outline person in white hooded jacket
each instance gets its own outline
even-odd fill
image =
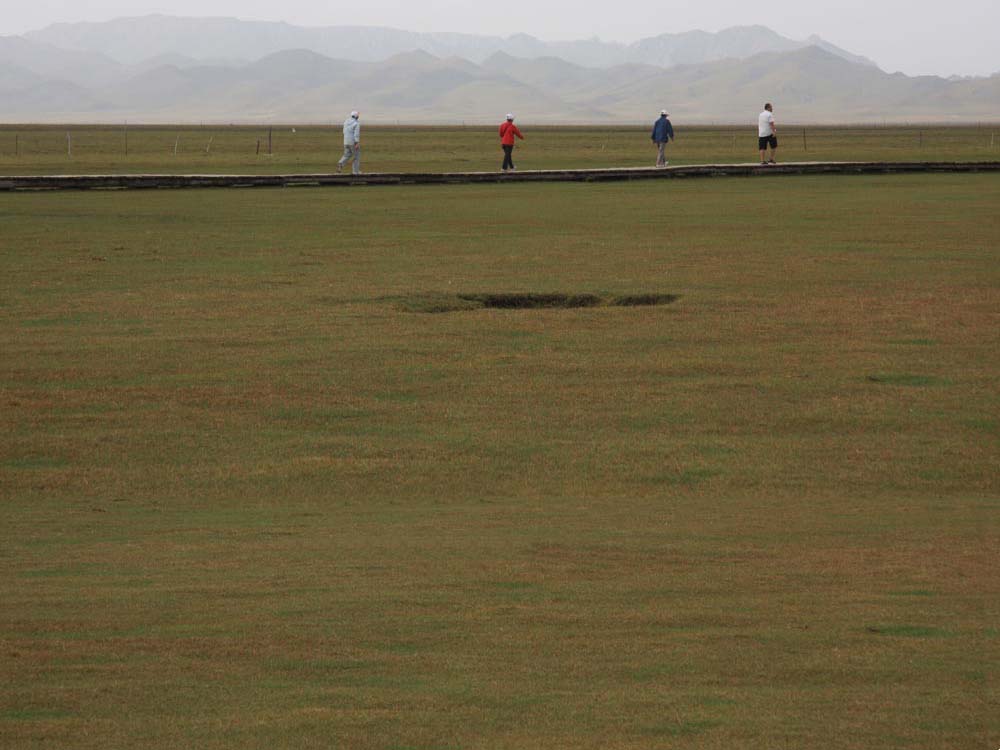
[[[352,170],[353,174],[357,175],[361,173],[360,166],[360,133],[359,112],[353,110],[349,117],[344,123],[343,127],[344,143],[344,153],[337,165],[337,171],[341,172],[344,165],[349,161],[353,161]]]

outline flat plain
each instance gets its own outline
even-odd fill
[[[888,748],[993,747],[1000,737],[1000,580],[997,576],[1000,347],[1000,177],[984,174],[715,180],[679,182],[0,195],[0,746],[24,747],[671,748],[791,747]],[[499,309],[481,304],[528,294],[606,301],[643,295],[662,304]]]
[[[332,173],[343,149],[340,123],[326,127],[285,125],[267,128],[239,126],[80,126],[0,125],[0,174],[209,173]],[[876,127],[782,126],[779,119],[779,159],[787,161],[995,161],[1000,159],[1000,124],[960,127],[923,126],[903,127]],[[370,172],[498,171],[502,156],[495,127],[362,126],[363,169]],[[526,140],[517,142],[514,159],[520,169],[559,169],[652,166],[656,158],[647,127],[536,127],[522,124]],[[677,139],[667,148],[671,164],[737,163],[758,160],[755,118],[752,127],[688,126],[675,121]]]

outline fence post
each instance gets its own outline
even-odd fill
[[[128,130],[127,119],[124,126],[124,155],[127,160],[128,154]]]
[[[268,138],[268,154],[269,156],[273,154],[272,145],[273,127],[269,127]]]
[[[175,145],[173,151],[173,156],[176,157],[177,155],[179,143],[180,136],[178,134],[175,141]]]
[[[71,133],[67,131],[67,154],[68,158],[72,158],[72,148]]]

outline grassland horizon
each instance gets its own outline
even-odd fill
[[[157,173],[235,173],[332,172],[343,150],[340,122],[327,126],[278,125],[262,126],[33,126],[0,125],[0,174]],[[779,122],[779,159],[786,161],[994,161],[1000,158],[1000,125],[884,127],[795,126]],[[499,169],[499,140],[494,126],[443,127],[435,126],[375,126],[363,123],[362,168],[367,172],[488,171]],[[656,161],[647,126],[538,126],[518,122],[527,137],[515,147],[516,163],[525,169],[554,169],[650,166]],[[677,122],[677,139],[667,148],[668,160],[677,165],[757,161],[757,126],[693,126]]]

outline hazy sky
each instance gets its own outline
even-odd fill
[[[537,0],[503,3],[492,0],[423,0],[414,3],[397,0],[265,0],[33,0],[27,3],[6,2],[0,18],[0,34],[18,34],[59,21],[103,21],[116,17],[158,13],[197,16],[231,16],[251,20],[280,20],[299,25],[377,25],[420,31],[452,31],[498,35],[524,32],[543,39],[556,40],[597,36],[606,41],[630,41],[662,33],[702,29],[713,32],[734,25],[763,24],[788,37],[802,38],[815,33],[850,51],[870,57],[889,73],[899,70],[908,74],[981,75],[1000,72],[1000,0],[954,0],[944,3],[921,0],[778,0],[760,4],[743,0],[712,0],[672,5],[658,0],[619,0],[583,3],[578,0]]]

